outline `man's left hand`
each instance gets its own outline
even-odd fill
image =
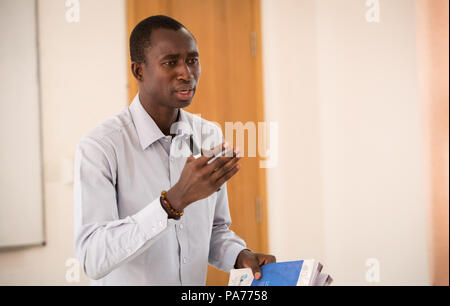
[[[260,266],[267,264],[276,262],[275,256],[271,255],[264,254],[258,253],[254,253],[247,249],[243,249],[239,254],[236,260],[235,268],[239,269],[242,268],[251,268],[255,279],[259,280],[262,276],[262,272]]]

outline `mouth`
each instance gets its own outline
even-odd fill
[[[178,99],[183,100],[187,100],[192,99],[194,93],[194,89],[192,88],[184,88],[186,89],[177,90],[175,91],[175,95],[176,95]]]

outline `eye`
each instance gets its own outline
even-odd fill
[[[176,65],[176,61],[167,61],[169,62],[165,62],[161,65],[168,67],[174,67]]]
[[[188,59],[188,64],[197,64],[198,62],[198,58],[192,58]]]

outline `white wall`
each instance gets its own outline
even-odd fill
[[[429,284],[426,237],[426,190],[424,170],[423,128],[417,96],[414,9],[414,0],[380,1],[380,23],[368,23],[364,17],[368,9],[364,1],[354,0],[327,1],[323,0],[296,0],[278,2],[263,0],[264,79],[267,120],[278,120],[280,124],[280,165],[268,172],[270,250],[280,258],[317,258],[325,263],[324,270],[333,276],[337,285],[367,285],[371,284],[394,285],[416,285]],[[370,257],[378,260],[380,282],[370,283],[366,282],[366,273],[371,270],[365,264]],[[292,211],[297,211],[297,218],[292,218]]]
[[[127,89],[127,40],[125,16],[125,0],[111,0],[80,1],[80,23],[67,23],[66,16],[65,0],[38,0],[39,20],[40,72],[41,84],[44,164],[45,228],[48,244],[44,247],[37,247],[5,251],[0,252],[0,284],[41,284],[62,285],[67,284],[65,276],[68,269],[65,265],[67,259],[74,257],[73,244],[73,193],[71,184],[65,184],[66,176],[62,175],[67,170],[69,180],[71,166],[76,144],[83,134],[108,117],[118,112],[128,104]],[[88,284],[87,279],[81,274],[80,284]]]
[[[269,236],[270,248],[279,261],[294,260],[300,258],[315,258],[323,260],[324,250],[324,237],[320,149],[320,131],[318,95],[317,40],[315,27],[315,1],[297,1],[293,0],[273,1],[262,1],[263,65],[264,73],[264,93],[266,120],[278,122],[279,134],[278,163],[275,168],[267,169]]]

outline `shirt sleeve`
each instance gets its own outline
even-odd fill
[[[162,232],[167,228],[168,216],[160,204],[159,197],[150,202],[146,207],[134,215],[119,219],[116,195],[115,182],[117,170],[117,163],[113,150],[99,140],[88,137],[84,137],[79,143],[76,151],[74,172],[75,244],[76,255],[82,266],[86,275],[92,279],[100,279],[122,264],[129,261],[139,255],[149,247],[160,237]]]
[[[209,263],[215,267],[228,273],[235,265],[238,254],[244,249],[246,249],[246,243],[229,228],[231,224],[231,220],[228,203],[227,190],[226,182],[221,188],[218,194],[215,210],[210,246],[209,259]]]
[[[229,228],[231,224],[231,218],[229,208],[227,190],[227,183],[224,183],[218,193],[216,203],[210,244],[209,263],[215,267],[228,273],[235,265],[238,254],[244,249],[246,249],[246,242],[238,236],[231,230]],[[220,144],[223,140],[223,135],[220,129],[218,129],[218,133],[220,136]]]

